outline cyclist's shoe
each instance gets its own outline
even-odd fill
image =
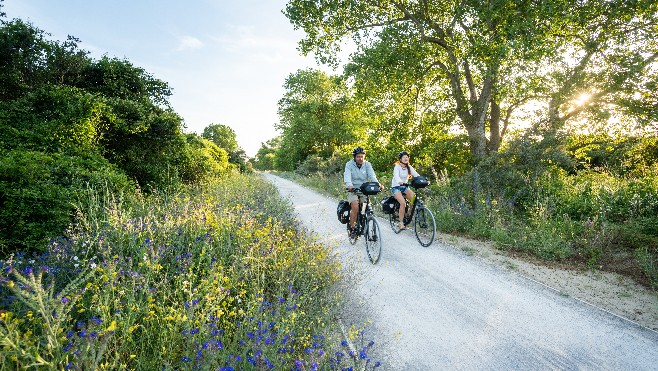
[[[358,236],[358,232],[356,228],[350,228],[348,232],[348,236],[351,238],[356,238]]]
[[[398,226],[399,230],[403,230],[407,229],[407,226],[405,224],[401,223],[399,223]]]

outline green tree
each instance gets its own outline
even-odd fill
[[[228,153],[234,152],[239,148],[238,144],[236,134],[234,130],[230,127],[226,125],[220,124],[210,124],[209,126],[205,127],[201,136],[206,139],[214,143],[220,148],[224,149]]]
[[[321,71],[308,69],[298,71],[288,76],[284,85],[286,92],[278,102],[280,123],[275,126],[281,133],[281,143],[276,155],[277,167],[286,170],[292,170],[297,163],[312,155],[320,155],[326,158],[345,145],[354,142],[359,136],[359,128],[362,127],[359,112],[354,106],[347,86],[342,78],[334,76],[329,76]]]
[[[202,137],[216,144],[220,148],[224,149],[228,154],[230,163],[236,165],[240,171],[247,171],[247,163],[248,157],[243,149],[238,145],[236,133],[231,127],[221,124],[212,124],[203,129]]]
[[[254,167],[259,170],[274,170],[276,161],[276,153],[280,145],[281,139],[282,137],[278,136],[271,139],[264,143],[261,143],[261,146],[255,156]]]
[[[181,175],[184,181],[188,183],[199,183],[215,177],[220,177],[226,174],[230,169],[228,155],[225,150],[219,147],[214,143],[193,133],[186,135],[187,146],[185,151],[178,154],[180,161]]]
[[[380,102],[398,98],[402,92],[418,100],[417,110],[433,107],[428,102],[434,99],[436,112],[453,112],[458,125],[468,134],[472,156],[478,161],[499,149],[511,118],[520,107],[534,99],[552,100],[550,112],[565,112],[578,92],[573,82],[585,65],[593,71],[600,70],[601,64],[573,63],[573,59],[587,62],[590,48],[624,58],[611,58],[608,65],[617,67],[611,73],[601,75],[629,82],[641,75],[653,61],[655,55],[645,50],[656,50],[648,36],[655,35],[656,5],[651,1],[570,2],[561,0],[531,1],[497,0],[492,2],[470,1],[448,2],[404,1],[290,0],[284,13],[295,27],[306,31],[306,37],[299,43],[303,53],[313,53],[323,62],[333,63],[342,40],[351,36],[358,48],[352,61],[357,65],[352,69],[370,85],[369,92],[380,91]],[[617,54],[610,50],[626,48],[625,43],[631,39],[638,52],[644,47],[645,53]],[[629,39],[621,38],[622,33],[631,31],[640,36]],[[547,112],[545,121],[553,121]]]

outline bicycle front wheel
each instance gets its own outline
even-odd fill
[[[435,237],[436,232],[436,228],[435,221],[434,217],[430,210],[423,206],[416,209],[414,220],[414,224],[415,234],[418,241],[422,246],[427,247],[431,245]]]
[[[358,239],[358,234],[352,234],[348,222],[347,227],[347,229],[348,239],[350,243],[350,244],[355,245]],[[358,228],[358,222],[357,225],[355,228]]]
[[[379,225],[377,221],[374,217],[368,217],[366,224],[365,237],[366,251],[369,259],[372,264],[376,264],[379,260],[381,256],[382,244],[381,231]]]

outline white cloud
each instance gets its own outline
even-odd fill
[[[181,51],[193,49],[198,49],[204,46],[203,42],[197,38],[190,36],[181,36],[183,37],[179,37],[179,45],[176,51]]]

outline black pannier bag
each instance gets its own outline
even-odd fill
[[[341,200],[338,204],[337,209],[337,215],[339,222],[343,224],[347,224],[349,221],[350,206],[349,202],[345,200]]]
[[[428,179],[423,176],[419,176],[417,177],[412,178],[410,185],[415,188],[423,188],[427,187],[430,183]]]
[[[360,189],[361,192],[366,195],[374,195],[378,194],[381,190],[379,183],[375,182],[367,182],[361,184]]]
[[[382,210],[384,214],[392,214],[397,210],[399,206],[399,202],[396,200],[394,196],[390,196],[385,198],[384,198],[381,203]]]

